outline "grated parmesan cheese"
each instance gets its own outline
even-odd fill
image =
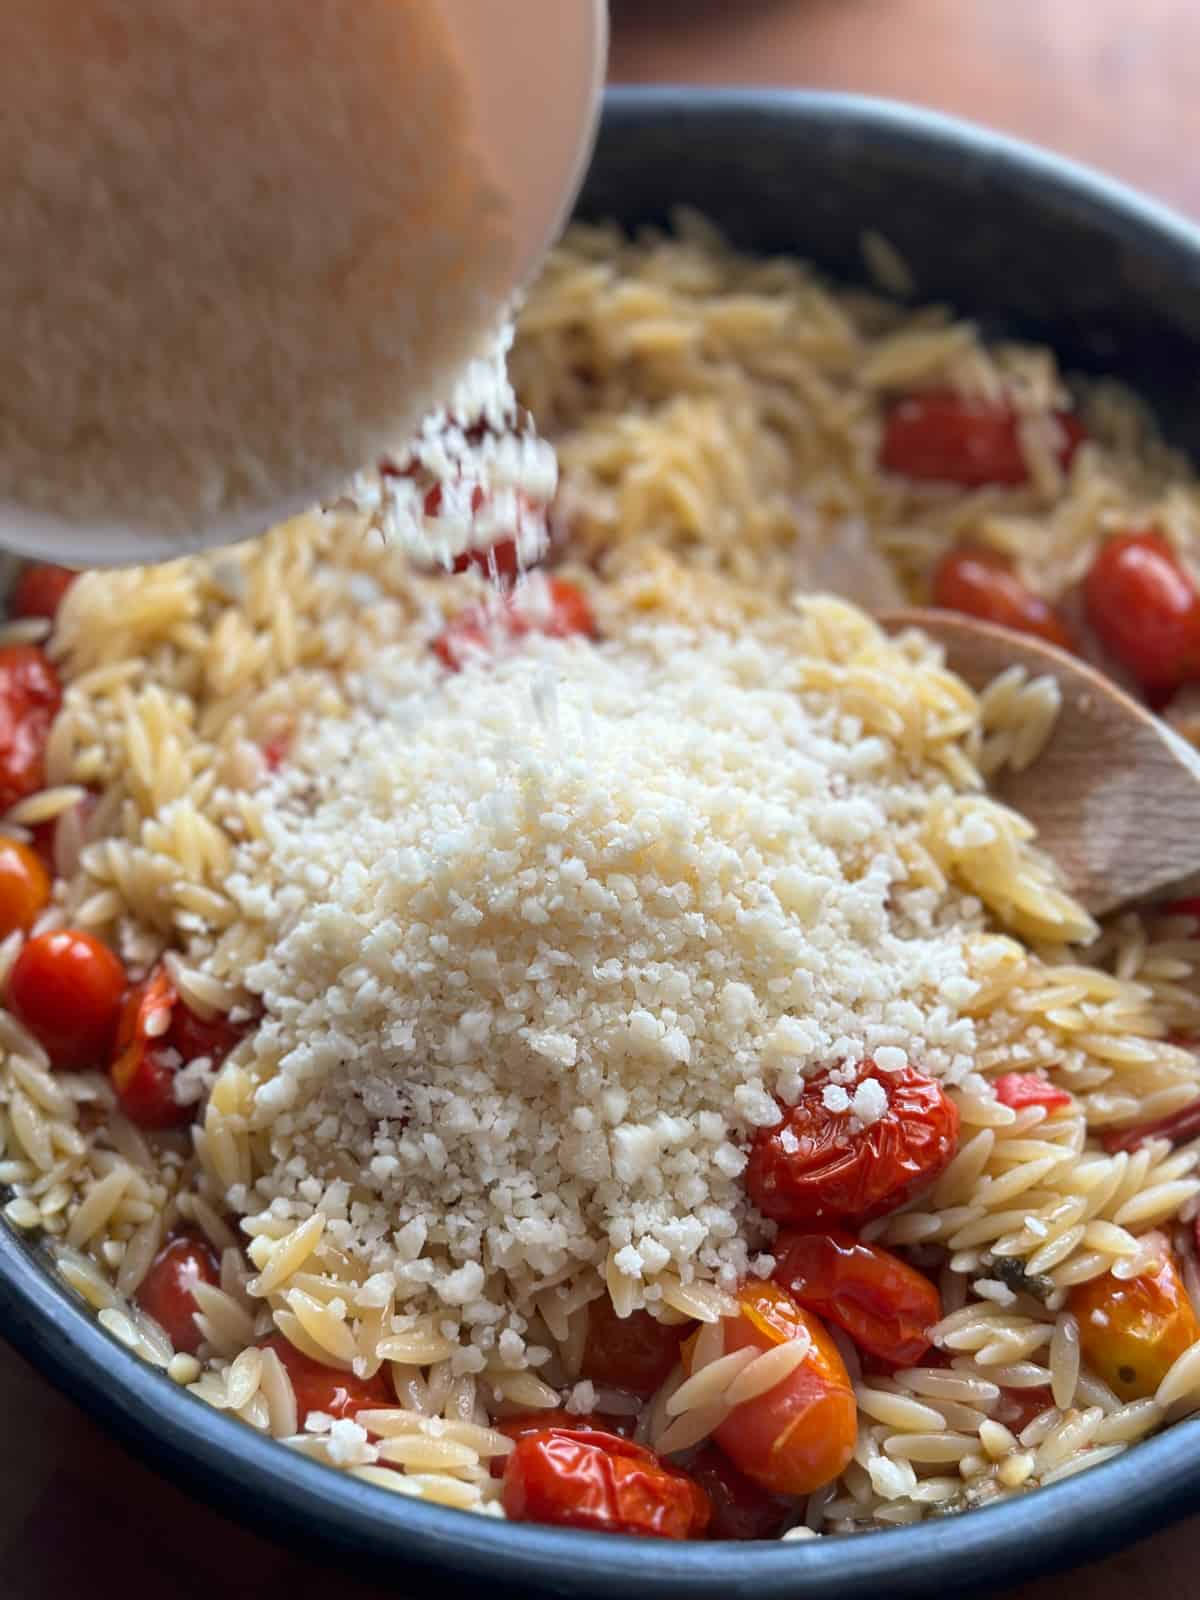
[[[790,654],[750,635],[734,639],[650,623],[609,644],[532,637],[488,668],[444,675],[417,642],[385,648],[369,677],[347,683],[351,714],[301,730],[290,762],[265,790],[262,836],[242,846],[229,885],[266,952],[244,975],[267,1015],[239,1059],[257,1084],[250,1123],[268,1163],[239,1209],[326,1216],[323,1243],[396,1286],[399,1329],[427,1317],[461,1348],[460,1370],[478,1370],[480,1353],[521,1351],[534,1297],[545,1285],[609,1270],[625,1278],[632,1305],[654,1301],[660,1273],[733,1282],[768,1248],[773,1231],[751,1208],[740,1180],[748,1141],[817,1070],[852,1070],[881,1037],[904,1040],[889,1056],[953,1080],[969,1069],[975,1033],[944,996],[968,978],[963,941],[980,922],[954,893],[905,895],[899,848],[918,835],[929,800],[928,776],[862,751],[862,735],[830,698],[800,694]],[[861,1125],[887,1110],[883,1085],[826,1090]],[[557,707],[552,724],[537,713],[549,678]]]

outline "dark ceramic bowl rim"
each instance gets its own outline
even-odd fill
[[[861,1537],[752,1545],[680,1545],[501,1523],[400,1498],[297,1457],[192,1397],[127,1351],[34,1260],[30,1249],[6,1226],[0,1228],[0,1330],[32,1363],[137,1454],[249,1526],[359,1570],[394,1577],[408,1568],[404,1586],[411,1589],[415,1568],[519,1592],[688,1597],[752,1595],[758,1600],[795,1600],[836,1591],[842,1600],[988,1589],[1104,1554],[1200,1507],[1200,1480],[1195,1473],[1200,1421],[1184,1423],[1101,1466],[1036,1493],[962,1516]],[[755,113],[870,132],[933,157],[949,152],[1097,215],[1150,254],[1200,271],[1200,232],[1165,208],[1091,171],[971,125],[915,108],[850,96],[781,91],[657,87],[609,91],[604,116],[616,124],[634,125],[649,112]]]

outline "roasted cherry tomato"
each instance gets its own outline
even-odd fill
[[[1072,1098],[1070,1094],[1052,1084],[1040,1074],[1012,1072],[1000,1076],[993,1080],[993,1086],[998,1102],[1011,1109],[1020,1110],[1033,1106],[1044,1107],[1050,1111],[1072,1105]]]
[[[51,564],[33,563],[23,569],[14,588],[9,607],[10,613],[14,618],[40,617],[53,621],[63,597],[78,575],[75,571]]]
[[[537,579],[526,588],[508,595],[492,610],[471,608],[453,619],[433,641],[433,650],[450,670],[458,670],[470,660],[505,642],[533,633],[559,638],[577,634],[592,636],[595,631],[594,620],[586,598],[576,586],[563,579]]]
[[[709,1442],[689,1463],[687,1472],[706,1494],[711,1507],[711,1517],[706,1535],[710,1539],[729,1541],[771,1540],[777,1539],[795,1510],[794,1504],[770,1493],[741,1472],[719,1447]]]
[[[605,1387],[620,1389],[641,1396],[649,1396],[657,1390],[676,1364],[682,1339],[689,1330],[685,1325],[668,1325],[658,1321],[645,1310],[636,1311],[626,1318],[619,1318],[608,1295],[603,1295],[588,1306],[588,1331],[582,1359],[581,1376]]]
[[[51,889],[50,878],[42,861],[33,847],[12,839],[0,839],[0,939],[16,931],[27,932],[49,901]]]
[[[610,1425],[596,1414],[578,1415],[559,1408],[551,1408],[546,1410],[524,1413],[492,1422],[491,1427],[514,1441],[535,1434],[550,1430],[620,1434],[621,1429]]]
[[[61,705],[61,688],[57,674],[45,652],[31,645],[0,646],[0,811],[5,811],[43,786],[45,748],[51,724]]]
[[[1033,1420],[1054,1405],[1053,1395],[1048,1385],[1030,1388],[1008,1388],[1003,1390],[1001,1398],[993,1414],[996,1420],[1001,1422],[1018,1436]]]
[[[951,391],[939,390],[912,395],[893,404],[886,419],[880,459],[884,469],[915,480],[949,482],[968,488],[989,485],[1017,487],[1028,482],[1029,472],[1020,440],[1018,415],[1009,404],[969,399]],[[1063,436],[1057,457],[1064,470],[1086,436],[1083,427],[1071,413],[1054,414]]]
[[[1012,571],[1010,562],[997,552],[970,547],[960,547],[949,552],[938,565],[932,581],[932,598],[935,606],[970,616],[1040,638],[1065,650],[1074,650],[1074,642],[1069,631],[1050,605],[1030,591]]]
[[[362,1410],[395,1407],[395,1394],[384,1366],[372,1378],[364,1378],[326,1366],[302,1353],[281,1334],[276,1333],[261,1342],[260,1348],[274,1350],[288,1374],[296,1400],[299,1426],[303,1428],[307,1417],[314,1412],[320,1412],[334,1419],[353,1418]]]
[[[715,1441],[740,1470],[772,1494],[804,1496],[836,1478],[852,1456],[857,1430],[856,1404],[845,1366],[830,1336],[818,1318],[800,1306],[786,1290],[774,1283],[751,1279],[738,1288],[738,1312],[723,1319],[724,1347],[727,1354],[749,1346],[764,1353],[790,1340],[805,1339],[807,1350],[799,1365],[770,1389],[735,1406],[715,1432]],[[690,1373],[696,1335],[683,1345],[683,1364]]]
[[[916,1366],[931,1344],[926,1331],[942,1317],[938,1290],[927,1278],[884,1248],[859,1241],[849,1234],[835,1231],[821,1234],[782,1234],[775,1247],[778,1262],[773,1277],[802,1305],[843,1329],[859,1347],[898,1367]]]
[[[35,936],[25,944],[14,963],[8,982],[8,1006],[45,1049],[54,1067],[77,1068],[102,1065],[109,1057],[126,984],[125,970],[117,957],[87,931],[61,929]]]
[[[502,1488],[503,1507],[509,1520],[682,1540],[701,1536],[707,1527],[710,1512],[706,1495],[687,1475],[661,1462],[649,1449],[605,1433],[550,1428],[521,1437],[506,1462]]]
[[[895,1071],[881,1071],[870,1058],[858,1068],[856,1082],[842,1086],[849,1093],[866,1080],[880,1084],[888,1103],[880,1119],[863,1127],[852,1114],[828,1109],[824,1091],[834,1083],[826,1073],[809,1081],[795,1107],[779,1103],[783,1119],[776,1127],[759,1129],[752,1142],[745,1183],[752,1202],[772,1219],[799,1227],[859,1224],[894,1210],[942,1173],[954,1155],[958,1134],[959,1114],[938,1083],[909,1065]]]
[[[1090,1368],[1125,1402],[1152,1396],[1176,1359],[1200,1338],[1200,1325],[1174,1260],[1164,1240],[1161,1265],[1125,1281],[1108,1273],[1072,1288],[1068,1304],[1078,1323],[1082,1356]]]
[[[1084,591],[1088,620],[1104,647],[1138,680],[1145,692],[1161,697],[1200,676],[1200,593],[1163,535],[1152,531],[1122,535],[1108,540],[1099,551],[1086,578]]]
[[[198,1282],[217,1286],[220,1274],[218,1258],[210,1245],[201,1238],[186,1236],[173,1239],[159,1251],[136,1293],[137,1304],[164,1329],[176,1351],[195,1354],[203,1340],[195,1320],[197,1306],[193,1292]]]
[[[202,1019],[183,1004],[164,968],[158,967],[145,982],[130,992],[122,1009],[111,1075],[123,1112],[139,1126],[154,1128],[177,1126],[192,1121],[196,1106],[179,1103],[174,1092],[175,1074],[179,1066],[204,1058],[219,1066],[245,1031],[224,1018]]]

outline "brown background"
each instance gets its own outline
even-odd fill
[[[613,81],[763,82],[847,89],[908,99],[979,119],[1106,168],[1200,218],[1200,0],[614,0]],[[165,1593],[178,1600],[274,1592],[294,1600],[380,1600],[406,1592],[402,1573],[390,1573],[385,1591],[335,1581],[308,1562],[296,1561],[205,1511],[128,1459],[19,1360],[0,1346],[0,1409],[9,1446],[0,1448],[0,1600],[104,1600]],[[1008,1600],[1135,1600],[1200,1593],[1192,1552],[1200,1550],[1199,1518],[1071,1579],[1040,1582],[1012,1592]]]

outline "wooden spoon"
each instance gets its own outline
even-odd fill
[[[947,666],[979,692],[1008,667],[1021,664],[1031,676],[1047,675],[1058,681],[1063,697],[1061,713],[1044,750],[1025,771],[999,773],[991,791],[1035,824],[1041,845],[1060,867],[1069,890],[1093,916],[1102,916],[1129,902],[1169,899],[1200,892],[1200,754],[1162,721],[1087,663],[1037,638],[951,612],[898,607],[878,612],[878,620],[890,634],[917,627],[944,649]]]

